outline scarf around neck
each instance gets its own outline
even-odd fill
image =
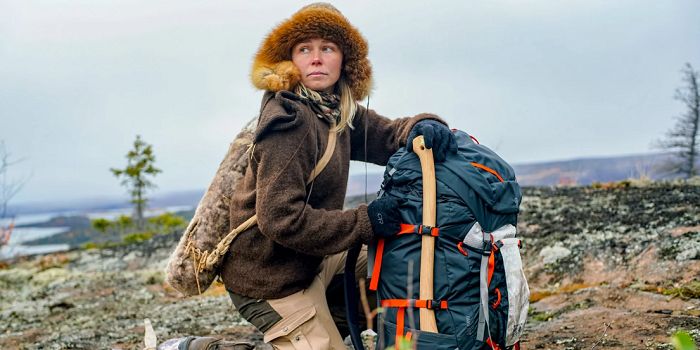
[[[296,90],[296,93],[303,99],[308,100],[310,106],[319,118],[337,123],[340,118],[340,96],[336,94],[330,93],[313,91],[309,89],[302,84],[300,84]]]

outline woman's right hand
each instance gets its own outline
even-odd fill
[[[433,150],[434,161],[437,163],[441,163],[445,161],[448,153],[457,153],[458,147],[455,136],[449,128],[444,124],[435,120],[426,119],[420,121],[414,125],[407,139],[406,147],[408,152],[412,152],[414,138],[421,135],[424,137],[425,147]]]

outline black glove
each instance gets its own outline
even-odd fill
[[[412,144],[415,137],[423,135],[426,148],[431,148],[433,152],[434,161],[439,163],[445,160],[448,152],[457,153],[457,145],[455,137],[447,126],[437,121],[427,119],[420,121],[414,125],[409,134],[406,147],[409,152],[412,152]]]
[[[375,236],[382,237],[389,237],[397,234],[400,230],[401,217],[399,207],[406,203],[406,199],[398,198],[386,195],[369,203],[367,210],[372,227]]]

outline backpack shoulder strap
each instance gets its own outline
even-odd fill
[[[332,123],[329,129],[329,134],[326,148],[322,157],[319,161],[316,166],[311,173],[309,178],[307,184],[311,183],[317,176],[323,170],[330,160],[334,152],[335,147],[337,142],[337,133],[333,130],[335,127],[335,123]]]
[[[210,268],[217,264],[221,258],[228,252],[231,243],[240,233],[256,225],[257,225],[257,214],[256,214],[234,229],[223,238],[217,245],[216,249],[210,253],[204,255],[204,261],[197,264],[201,266],[201,269]],[[337,132],[334,131],[335,123],[332,123],[329,129],[329,135],[327,145],[323,155],[311,173],[307,184],[312,182],[324,169],[333,155],[337,140]]]

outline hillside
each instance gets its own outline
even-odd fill
[[[645,177],[654,180],[668,179],[671,177],[658,169],[669,158],[669,154],[642,154],[624,156],[594,157],[542,162],[520,163],[512,163],[519,182],[523,186],[587,185],[597,182],[606,182]],[[40,202],[11,204],[9,209],[10,213],[21,215],[50,212],[77,213],[123,209],[130,205],[127,197],[120,198],[99,198],[67,200],[60,202],[44,201]],[[202,186],[200,190],[179,191],[154,193],[149,200],[149,208],[161,208],[183,206],[196,207],[204,193],[204,184],[191,184]],[[347,186],[347,197],[364,195],[365,190],[370,194],[376,193],[382,183],[383,173],[374,171],[366,174],[363,172],[350,175]],[[697,165],[700,167],[700,158]]]
[[[686,329],[700,341],[700,184],[659,183],[639,187],[622,185],[599,187],[525,188],[519,230],[524,244],[522,252],[532,293],[531,311],[523,342],[524,349],[671,349],[667,339],[674,330]],[[181,299],[163,280],[163,268],[178,236],[160,236],[146,243],[106,250],[79,251],[25,259],[0,269],[0,348],[21,349],[141,349],[144,329],[142,319],[151,318],[159,341],[193,334],[214,334],[233,339],[248,339],[261,344],[261,335],[237,315],[220,284],[200,297]]]

